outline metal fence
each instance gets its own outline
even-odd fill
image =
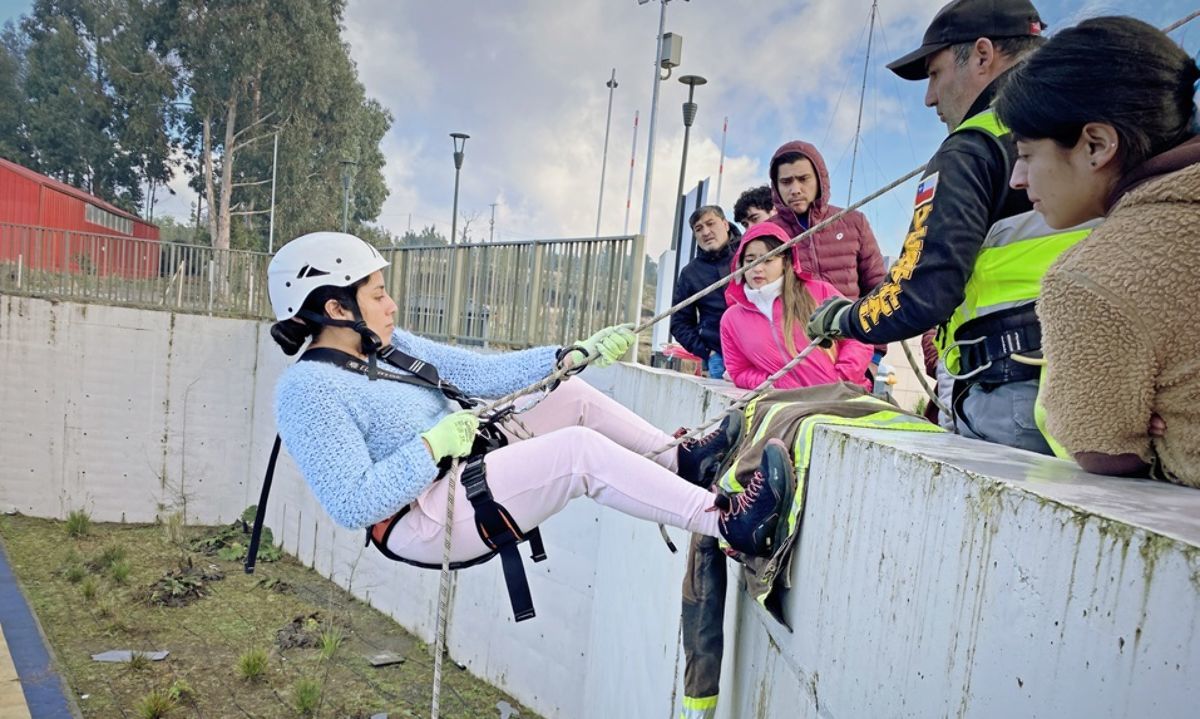
[[[644,246],[641,236],[409,247],[380,250],[392,262],[384,276],[399,307],[398,325],[419,334],[460,343],[517,347],[569,342],[608,324],[637,320],[644,277]],[[269,318],[271,314],[266,281],[268,254],[0,223],[0,292],[198,313]]]

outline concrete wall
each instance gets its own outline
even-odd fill
[[[1200,703],[1200,492],[1159,484],[1094,477],[1058,461],[945,436],[829,431],[819,435],[804,527],[785,608],[791,632],[731,590],[721,717],[1000,716],[1193,716]],[[273,380],[286,363],[259,323],[0,296],[0,408],[0,509],[57,517],[84,506],[99,520],[149,521],[169,510],[185,508],[192,523],[226,523],[255,500],[273,434],[270,405]],[[513,624],[497,562],[459,573],[449,635],[452,656],[548,717],[671,717],[682,557],[668,554],[655,528],[581,501],[543,525],[549,561],[528,565],[538,618]],[[363,546],[361,533],[337,529],[326,517],[284,456],[270,503],[269,524],[288,551],[431,641],[438,574],[388,562]],[[589,381],[667,430],[713,415],[725,400],[692,379],[657,371],[621,366],[587,373]]]

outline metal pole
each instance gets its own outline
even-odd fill
[[[456,233],[457,223],[457,211],[459,188],[461,161],[460,157],[462,153],[455,152],[455,161],[456,167],[453,200],[451,238],[451,245],[457,245],[457,237]]]
[[[678,182],[676,212],[676,216],[673,225],[673,232],[671,246],[671,250],[678,250],[683,230],[682,214],[683,206],[683,194],[691,127],[694,122],[698,107],[693,101],[695,86],[707,83],[704,78],[693,75],[680,77],[680,81],[689,86],[688,100],[683,105],[683,118],[685,129],[680,173]],[[676,263],[677,269],[682,266],[684,258],[678,257]]]
[[[659,24],[654,62],[654,78],[651,111],[648,138],[647,157],[639,234],[645,236],[647,233],[654,163],[654,148],[656,128],[656,119],[661,79],[659,63],[662,51],[662,47],[665,24],[665,16],[667,0],[660,0],[661,4]]]
[[[498,203],[490,203],[491,211],[491,217],[489,225],[489,243],[493,243],[494,239],[495,211],[496,207]]]
[[[870,24],[861,91],[857,122],[854,140],[848,190],[848,203],[852,201],[852,192],[857,154],[861,132],[862,120],[865,98],[865,94],[873,35],[873,29],[877,8],[877,0],[871,6]]]
[[[269,220],[269,239],[268,254],[273,253],[273,238],[275,223],[276,176],[277,172],[277,159],[279,135],[277,130],[274,137],[273,148],[272,179],[271,186],[271,202]]]
[[[615,79],[615,68],[613,68],[611,78],[606,84],[610,91],[609,96],[606,123],[604,146],[602,157],[602,169],[600,183],[597,216],[595,233],[595,237],[599,237],[602,213],[604,189],[611,120],[613,99],[614,91],[618,84]]]
[[[719,206],[721,194],[723,175],[723,166],[726,149],[726,145],[728,121],[727,115],[723,122],[722,137],[718,175],[718,181],[714,203],[712,203]]]
[[[632,191],[636,158],[638,125],[639,114],[636,110],[633,126],[633,133],[631,157],[629,172],[627,196],[626,208],[623,229],[623,235],[629,235],[629,223],[631,208]]]

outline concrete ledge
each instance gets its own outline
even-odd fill
[[[1008,716],[1193,717],[1200,701],[1200,492],[1182,487],[1086,475],[1068,463],[949,436],[822,429],[816,440],[805,521],[785,608],[791,633],[731,589],[720,717]],[[256,499],[273,434],[271,399],[275,378],[287,362],[257,322],[0,296],[0,407],[0,509],[56,518],[83,506],[99,521],[146,521],[180,508],[196,523],[228,522]],[[655,527],[579,501],[543,526],[550,561],[528,567],[539,618],[516,626],[511,620],[498,563],[459,573],[451,618],[450,646],[453,655],[548,718],[669,717],[676,667],[680,584],[685,560],[664,550]],[[431,641],[438,574],[388,562],[363,546],[362,533],[334,527],[285,456],[280,464],[267,521],[289,552]],[[656,370],[621,365],[585,373],[586,380],[668,431],[716,415],[730,398],[704,381]]]

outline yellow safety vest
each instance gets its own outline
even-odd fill
[[[938,351],[948,370],[957,375],[960,371],[959,350],[953,343],[957,329],[967,322],[979,317],[1035,302],[1040,292],[1042,277],[1060,254],[1084,238],[1091,230],[1090,224],[1058,232],[1050,228],[1039,213],[1031,211],[999,220],[990,227],[965,288],[964,300],[954,311],[937,339]],[[954,132],[973,130],[986,132],[1000,140],[1010,133],[990,109],[971,117],[958,126]]]

